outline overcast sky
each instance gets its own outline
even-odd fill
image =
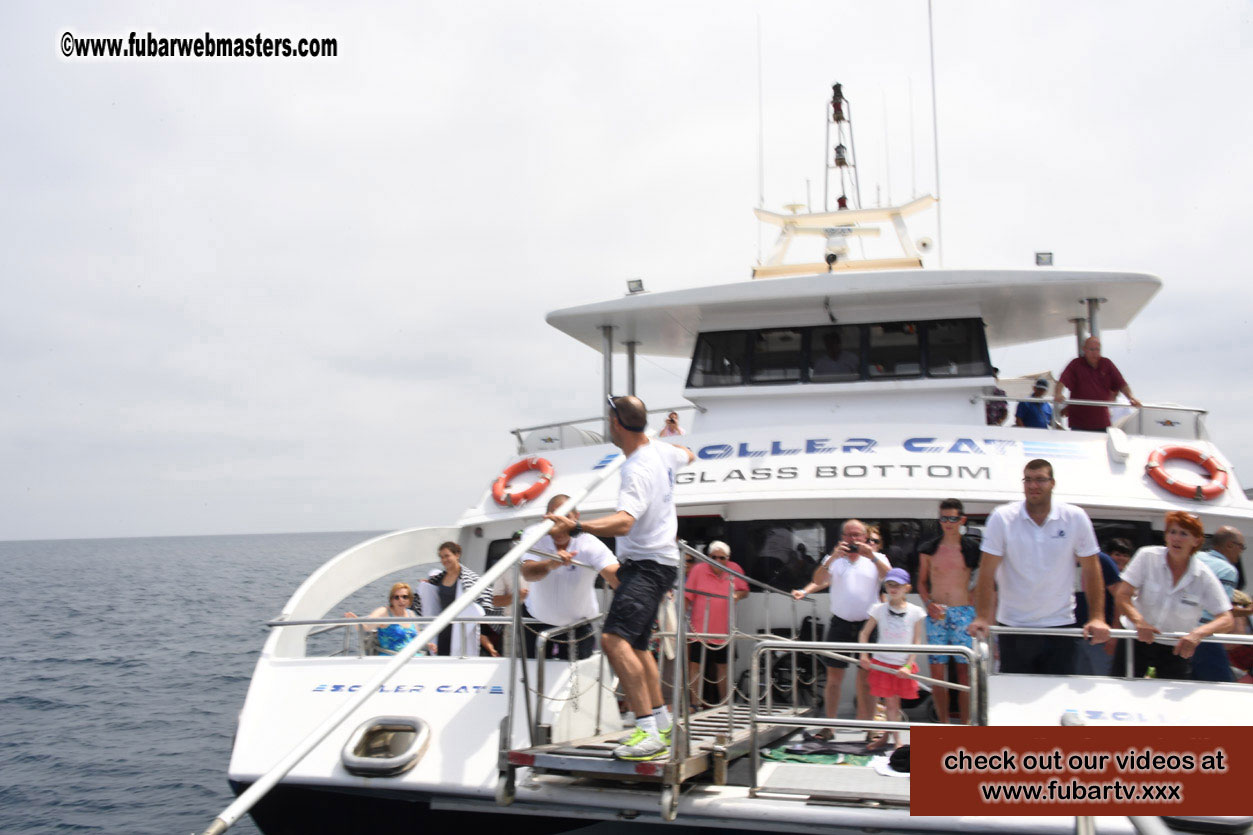
[[[925,1],[656,3],[544,2],[524,3],[34,3],[0,7],[0,187],[5,246],[0,247],[0,539],[380,529],[447,523],[476,499],[512,453],[510,427],[598,413],[599,356],[542,324],[548,310],[618,296],[631,276],[657,291],[747,279],[757,253],[758,20],[764,61],[765,201],[771,208],[821,195],[822,116],[832,81],[841,81],[852,101],[865,204],[934,191]],[[1053,250],[1058,267],[1124,269],[1159,274],[1166,286],[1128,333],[1107,333],[1106,347],[1142,399],[1207,406],[1213,435],[1242,473],[1253,467],[1253,422],[1247,394],[1248,250],[1253,22],[1247,2],[937,2],[935,12],[945,266],[1030,266],[1035,250]],[[336,59],[63,59],[58,44],[65,30],[77,35],[337,37]],[[1064,366],[1074,344],[1060,339],[993,355],[1006,376]],[[651,405],[680,403],[683,362],[642,362],[640,392]]]

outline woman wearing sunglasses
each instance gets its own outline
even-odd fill
[[[372,624],[363,625],[368,632],[376,632],[380,652],[384,654],[394,654],[403,648],[417,636],[417,624],[392,624],[384,625]],[[387,617],[398,618],[406,617],[417,618],[416,613],[410,607],[413,600],[413,592],[409,583],[397,582],[390,588],[388,605],[377,608],[369,614],[370,619]],[[345,617],[359,617],[350,611],[345,613]]]

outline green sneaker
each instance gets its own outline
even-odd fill
[[[672,743],[672,734],[674,726],[673,725],[659,732],[660,737],[668,748]],[[639,728],[634,728],[632,732],[616,740],[617,744],[622,745],[626,745],[630,744]]]
[[[669,753],[668,743],[657,737],[651,735],[637,727],[627,742],[614,749],[612,753],[615,758],[632,761],[648,761],[666,757]]]

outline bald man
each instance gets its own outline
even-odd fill
[[[1139,407],[1142,403],[1132,395],[1129,386],[1113,362],[1101,355],[1101,341],[1095,337],[1090,337],[1084,342],[1083,355],[1072,360],[1063,371],[1056,385],[1054,398],[1059,407],[1063,398],[1063,387],[1069,390],[1072,399],[1112,402],[1118,393],[1124,394],[1132,406]],[[1109,407],[1097,406],[1069,405],[1066,412],[1071,430],[1104,432],[1110,425]]]
[[[676,584],[679,555],[676,543],[677,517],[674,496],[675,473],[695,458],[689,448],[651,439],[646,435],[647,411],[643,402],[634,396],[609,397],[609,429],[611,442],[627,457],[622,468],[617,513],[588,522],[549,513],[545,518],[553,522],[552,535],[577,537],[585,532],[599,537],[616,537],[619,583],[602,628],[602,649],[620,680],[636,720],[636,729],[611,753],[618,758],[640,762],[668,756],[673,720],[662,697],[657,662],[648,650],[653,623],[662,599]]]

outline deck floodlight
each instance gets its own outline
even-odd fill
[[[847,167],[848,164],[846,147],[842,144],[835,146],[835,167]]]
[[[1053,252],[1035,252],[1035,262],[1036,266],[1053,266]]]
[[[848,199],[846,195],[842,195],[837,198],[837,210],[848,210]]]
[[[644,292],[644,285],[642,279],[635,278],[637,279],[629,279],[627,282],[627,286],[628,294],[636,294]]]

